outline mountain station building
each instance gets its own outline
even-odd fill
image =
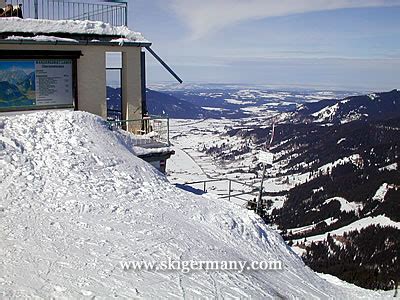
[[[148,116],[146,104],[146,82],[145,49],[159,60],[175,78],[180,79],[161,59],[150,47],[151,43],[139,33],[132,31],[125,26],[115,26],[100,21],[86,20],[53,20],[37,18],[0,17],[0,114],[21,113],[42,110],[65,109],[87,111],[108,120],[111,128],[119,127],[137,135],[153,134],[141,145],[147,148],[145,159],[162,171],[165,171],[165,161],[174,153],[169,147],[169,123],[166,117],[156,119]],[[121,93],[111,100],[106,91],[111,80]],[[158,149],[152,154],[148,149]],[[117,4],[117,10],[122,8]]]

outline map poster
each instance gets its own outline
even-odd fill
[[[0,109],[17,109],[48,107],[68,107],[73,106],[73,87],[72,60],[0,60]]]

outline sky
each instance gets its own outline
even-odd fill
[[[307,87],[365,91],[382,91],[400,88],[400,0],[200,0],[129,0],[129,28],[140,32],[153,43],[152,48],[172,67],[185,82],[193,83],[218,83],[255,84],[279,87]],[[148,83],[174,82],[173,78],[148,54],[147,65],[147,79]]]

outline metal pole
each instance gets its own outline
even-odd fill
[[[38,0],[34,0],[34,18],[37,19],[38,19]]]
[[[170,124],[169,117],[167,117],[167,141],[169,147],[170,145]]]
[[[179,83],[183,83],[182,79],[180,79],[180,78],[164,61],[148,46],[144,47],[152,54],[154,58],[164,66],[167,70]]]
[[[128,2],[126,2],[125,7],[125,18],[124,22],[125,21],[124,23],[126,23],[123,25],[128,26]]]
[[[204,181],[203,190],[205,193],[206,191],[206,181]]]

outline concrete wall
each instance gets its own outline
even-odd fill
[[[122,55],[122,63],[123,67],[122,76],[122,85],[129,88],[123,89],[122,96],[123,101],[122,105],[123,113],[123,118],[130,120],[142,119],[142,96],[141,75],[141,71],[140,48],[133,48],[129,48],[130,51],[124,51]],[[128,131],[135,132],[141,129],[141,122],[135,122],[133,123],[128,123],[127,129]],[[128,99],[128,101],[124,100]]]
[[[122,84],[123,88],[122,94],[123,104],[123,118],[128,119],[140,119],[142,115],[141,88],[140,47],[125,47],[117,45],[113,46],[93,45],[38,45],[16,44],[0,44],[0,50],[48,50],[71,51],[81,51],[83,56],[77,60],[78,102],[78,110],[87,111],[105,118],[107,117],[106,95],[106,52],[123,52],[123,80]]]

